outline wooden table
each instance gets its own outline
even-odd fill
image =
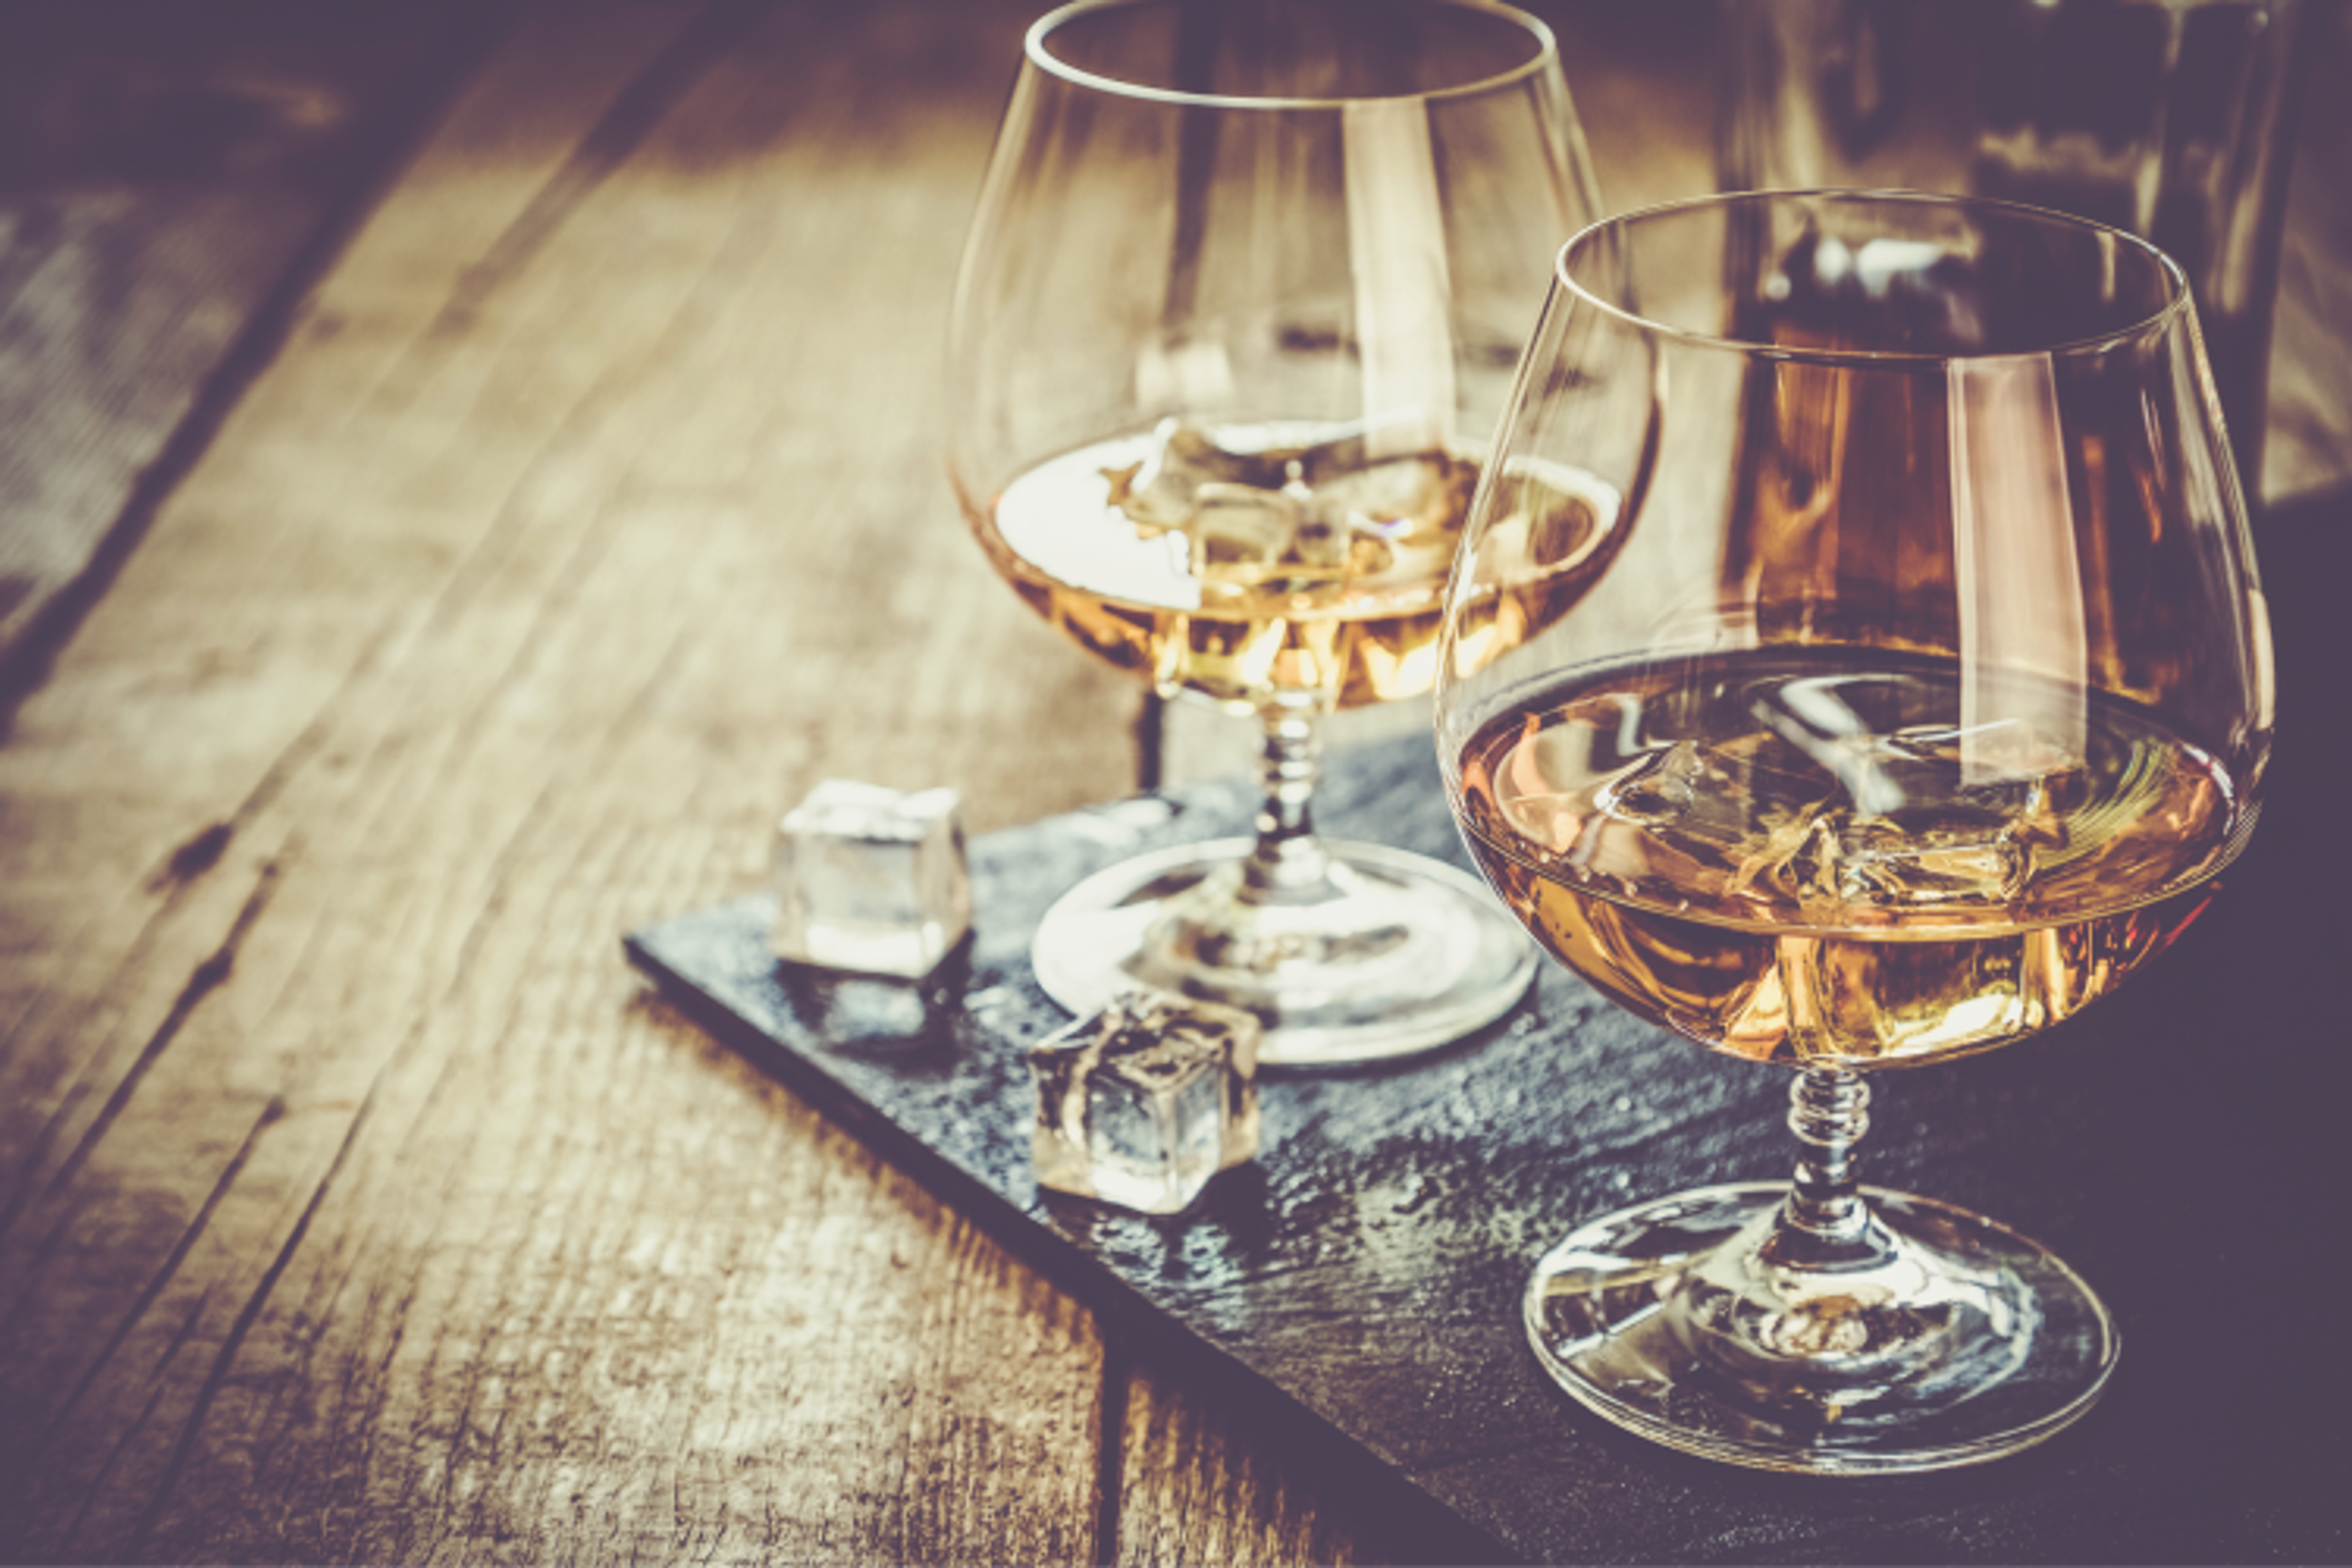
[[[1234,743],[1188,719],[1157,735],[1135,689],[1030,618],[968,543],[942,478],[938,354],[953,263],[1030,4],[534,4],[442,11],[374,80],[395,110],[311,195],[262,289],[249,262],[222,269],[239,331],[167,311],[153,341],[211,331],[191,370],[114,365],[116,384],[185,396],[89,401],[60,439],[111,544],[35,589],[56,605],[16,665],[0,773],[0,1548],[8,1561],[1372,1560],[1445,1548],[1391,1533],[1381,1505],[1118,1336],[853,1138],[656,1001],[620,955],[621,931],[757,886],[777,813],[823,776],[961,787],[979,833],[1130,791],[1151,753],[1173,782],[1230,766]],[[1708,185],[1704,8],[1677,6],[1647,26],[1562,4],[1570,75],[1615,205]],[[2342,164],[2307,154],[2289,285],[2270,488],[2300,489],[2352,476]],[[2328,156],[2350,145],[2340,93],[2313,95]]]

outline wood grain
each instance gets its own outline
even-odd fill
[[[1318,1492],[1298,1486],[1295,1456],[1287,1465],[1244,1411],[1231,1403],[1195,1396],[1182,1370],[1146,1363],[1133,1369],[1122,1415],[1122,1497],[1115,1561],[1125,1563],[1303,1563],[1341,1564],[1399,1561],[1378,1543],[1360,1539],[1349,1507],[1317,1507]]]
[[[1070,658],[988,577],[945,503],[929,368],[876,345],[937,342],[955,246],[1003,84],[903,8],[614,7],[529,16],[370,222],[33,700],[1,755],[6,1205],[0,1250],[7,1556],[28,1558],[478,1561],[485,1556],[1073,1561],[1096,1556],[1101,1347],[1091,1321],[824,1122],[645,1001],[617,954],[618,931],[753,883],[774,812],[824,773],[964,784],[980,828],[1120,792],[1132,773],[1119,684]],[[860,70],[930,70],[940,90],[877,100]]]
[[[385,170],[436,104],[443,83],[495,33],[511,5],[465,6],[441,0],[395,7],[319,9],[290,0],[225,0],[198,13],[155,0],[28,1],[9,9],[0,57],[0,702],[37,680],[39,662],[107,578],[275,344],[294,281],[313,275],[370,202]]]

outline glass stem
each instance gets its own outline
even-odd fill
[[[1312,831],[1309,804],[1319,772],[1319,735],[1314,713],[1270,708],[1261,712],[1264,734],[1258,771],[1263,800],[1255,823],[1255,845],[1244,867],[1241,900],[1258,904],[1298,901],[1328,883],[1328,863]]]
[[[1891,1237],[1876,1224],[1859,1186],[1857,1145],[1868,1129],[1869,1088],[1859,1072],[1823,1067],[1807,1067],[1791,1086],[1789,1124],[1802,1147],[1791,1188],[1766,1248],[1764,1262],[1801,1268],[1850,1267],[1884,1259],[1894,1246]]]

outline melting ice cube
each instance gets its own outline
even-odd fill
[[[1685,815],[1696,802],[1698,788],[1711,772],[1704,752],[1695,742],[1685,739],[1669,747],[1646,753],[1637,764],[1616,774],[1594,795],[1596,808],[1617,819],[1643,826],[1662,825]]]

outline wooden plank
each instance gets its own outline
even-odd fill
[[[509,6],[461,7],[445,1],[335,13],[283,0],[230,0],[197,12],[152,0],[98,0],[87,5],[30,4],[11,9],[0,60],[0,700],[37,679],[39,660],[98,590],[272,345],[288,301],[287,279],[314,274],[354,219],[444,82],[494,34]]]
[[[549,6],[528,16],[343,258],[0,748],[5,1201],[0,1299],[1,1549],[13,1557],[429,1560],[742,1556],[1031,1561],[1095,1556],[1101,1347],[1091,1321],[803,1107],[707,1048],[621,970],[614,932],[757,880],[773,814],[824,773],[963,784],[980,828],[1120,792],[1131,776],[1122,686],[1067,654],[989,577],[946,503],[929,355],[1002,81],[1004,13],[936,31],[906,8]]]
[[[1124,1496],[1115,1560],[1123,1563],[1370,1563],[1404,1560],[1356,1534],[1346,1511],[1316,1505],[1316,1492],[1301,1493],[1245,1409],[1228,1402],[1196,1396],[1183,1370],[1144,1362],[1133,1368],[1121,1422]]]

